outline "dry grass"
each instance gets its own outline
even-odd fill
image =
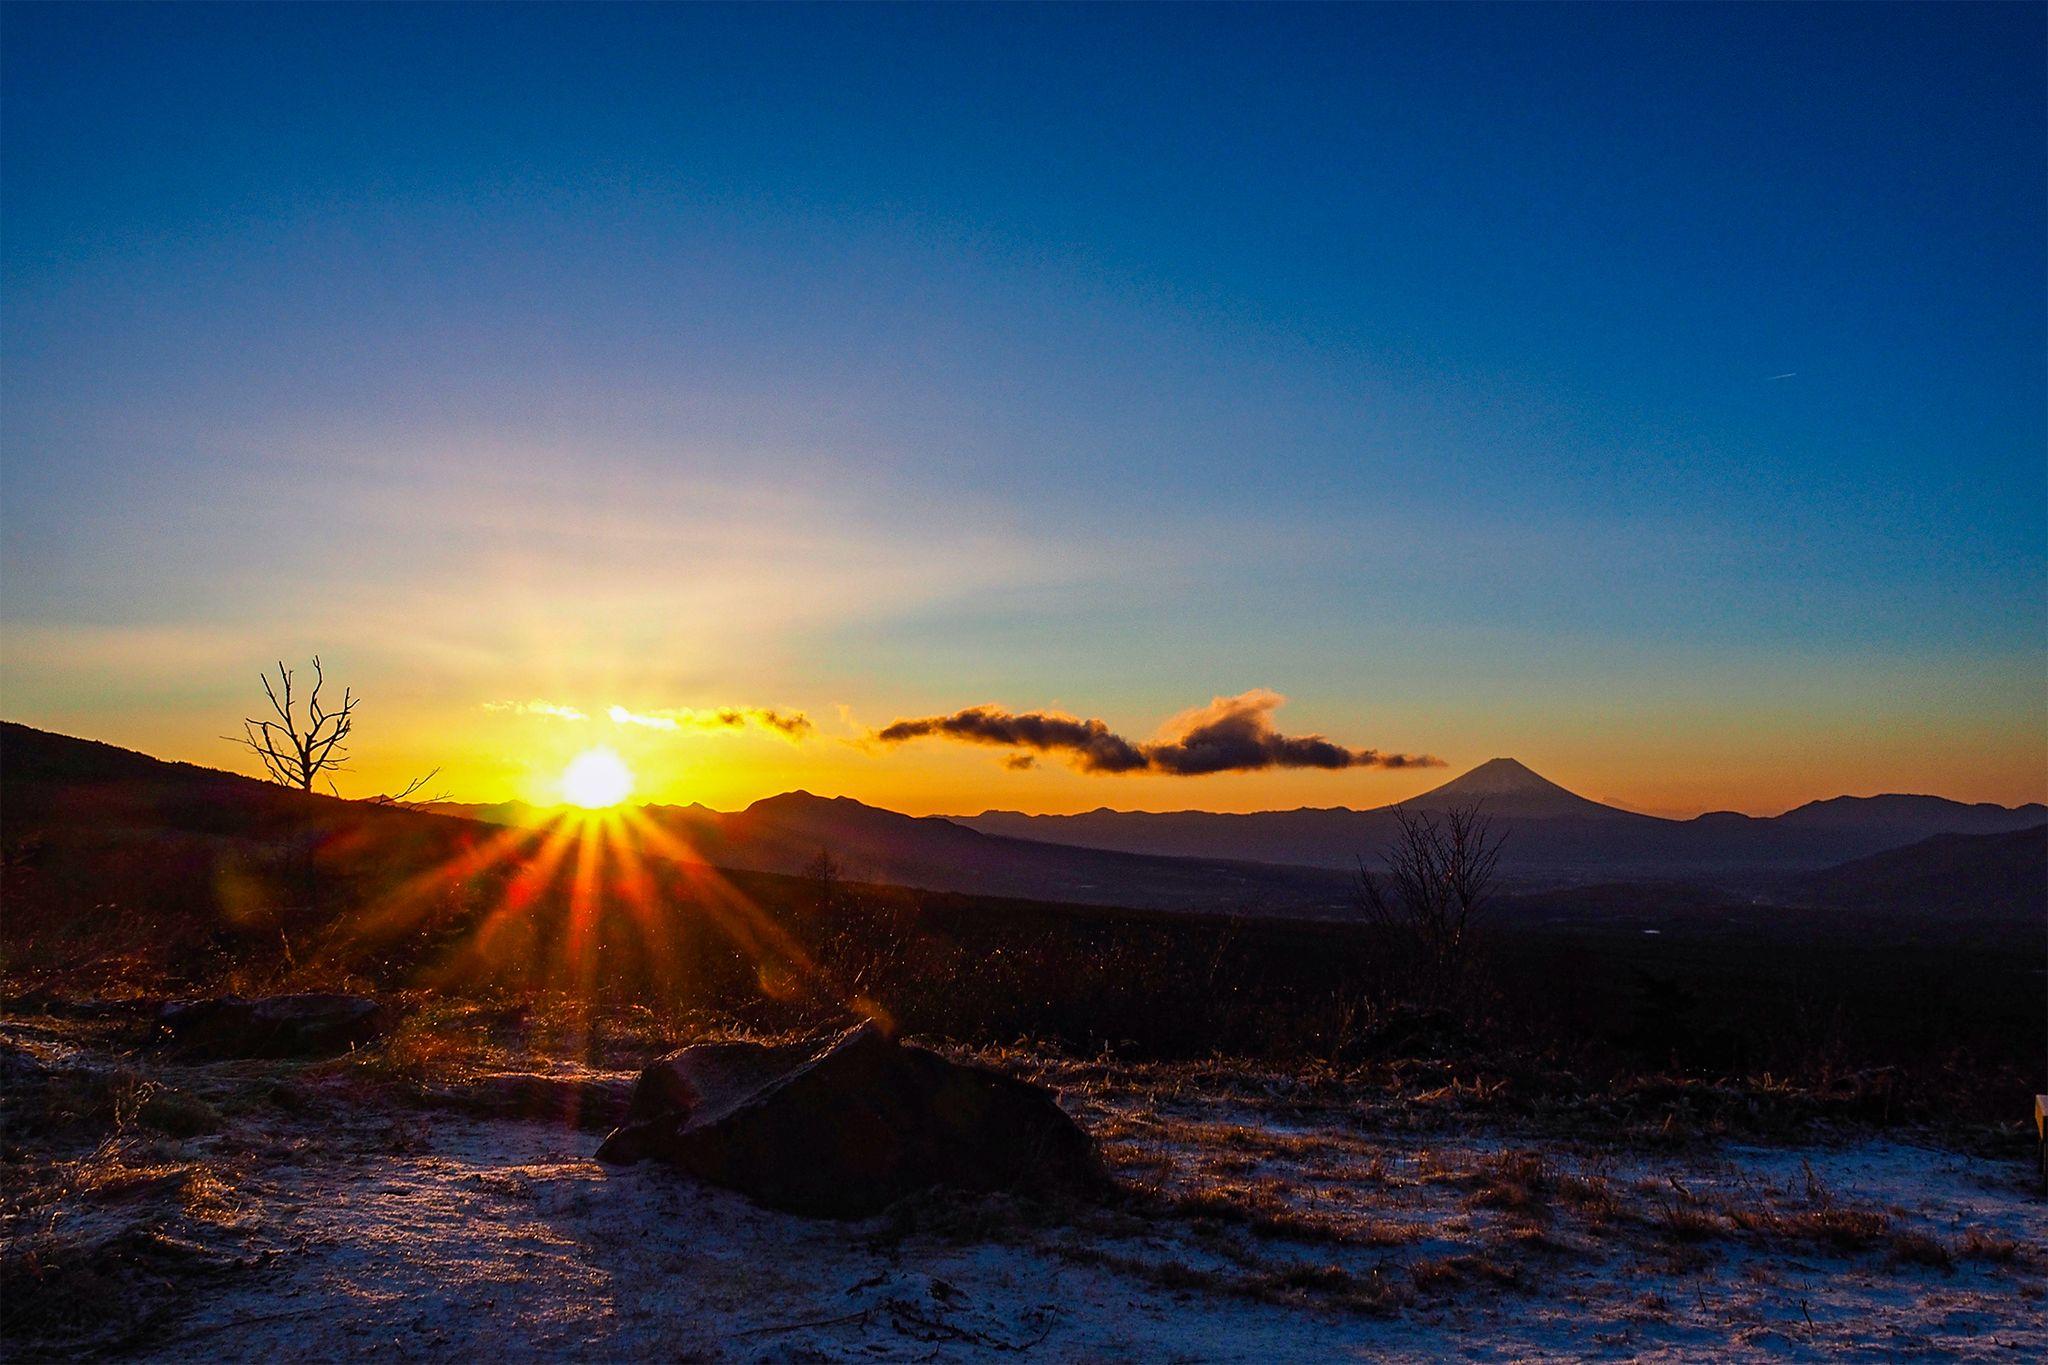
[[[1625,1204],[1605,1174],[1587,1173],[1583,1174],[1559,1173],[1552,1179],[1552,1188],[1558,1202],[1596,1228],[1604,1227],[1619,1220],[1625,1212]]]
[[[504,1055],[504,1048],[493,1038],[492,1019],[482,1011],[448,1001],[408,1011],[383,1043],[351,1055],[346,1061],[358,1074],[374,1079],[420,1086],[434,1086],[468,1078]]]
[[[1116,1134],[1104,1147],[1113,1169],[1170,1217],[1191,1221],[1209,1250],[1255,1269],[1251,1239],[1351,1249],[1396,1249],[1434,1241],[1427,1257],[1406,1267],[1417,1288],[1431,1293],[1480,1284],[1534,1283],[1558,1257],[1616,1252],[1653,1258],[1674,1274],[1694,1274],[1720,1262],[1714,1244],[1740,1238],[1779,1251],[1845,1255],[1887,1252],[1894,1264],[1943,1269],[1962,1256],[1995,1259],[2006,1252],[1989,1239],[1951,1246],[1901,1233],[1886,1212],[1841,1201],[1811,1172],[1783,1186],[1742,1178],[1729,1184],[1709,1165],[1702,1174],[1619,1177],[1613,1154],[1574,1160],[1557,1148],[1512,1146],[1486,1151],[1419,1141],[1394,1159],[1386,1137],[1366,1138],[1328,1123],[1318,1132],[1275,1131],[1254,1120],[1204,1121],[1198,1087],[1181,1076],[1171,1100],[1096,1103],[1097,1130]],[[1210,1095],[1209,1110],[1284,1112],[1299,1101],[1282,1095],[1269,1104]]]
[[[136,1126],[175,1137],[192,1137],[219,1131],[222,1116],[207,1100],[155,1081],[127,1068],[46,1066],[35,1062],[19,1064],[9,1083],[6,1132],[11,1139],[58,1140]]]
[[[63,1049],[30,1036],[30,1042],[10,1044],[4,1074],[5,1160],[0,1162],[0,1333],[13,1357],[72,1357],[136,1348],[192,1302],[192,1286],[233,1270],[238,1259],[222,1247],[235,1240],[245,1215],[235,1194],[236,1174],[219,1155],[195,1153],[185,1140],[219,1131],[226,1120],[211,1100],[120,1067],[82,1064]]]
[[[1654,1226],[1663,1239],[1679,1243],[1697,1243],[1722,1235],[1725,1231],[1725,1225],[1711,1213],[1695,1204],[1673,1201],[1663,1206],[1656,1216]]]
[[[234,1271],[236,1261],[171,1229],[136,1220],[104,1236],[38,1236],[11,1243],[0,1255],[0,1330],[14,1358],[75,1358],[135,1349],[190,1304],[190,1289]]]
[[[1962,1259],[2002,1265],[2012,1265],[2028,1258],[2026,1251],[2017,1241],[1988,1233],[1980,1229],[1972,1228],[1966,1232],[1955,1248],[1955,1255]]]
[[[1935,1237],[1922,1233],[1906,1231],[1893,1233],[1889,1245],[1889,1256],[1896,1263],[1918,1265],[1947,1271],[1954,1267],[1955,1256],[1948,1246]]]
[[[115,1131],[81,1157],[20,1163],[8,1174],[0,1217],[0,1334],[19,1355],[71,1355],[132,1348],[191,1303],[191,1288],[235,1269],[238,1259],[219,1248],[219,1233],[234,1227],[239,1216],[231,1176],[209,1160],[182,1159],[161,1150],[160,1139],[129,1137],[126,1128]]]
[[[1550,1162],[1543,1153],[1528,1151],[1504,1151],[1485,1158],[1466,1178],[1474,1187],[1467,1201],[1470,1206],[1508,1211],[1534,1218],[1547,1216],[1547,1203],[1552,1187]]]
[[[1787,1210],[1768,1205],[1731,1208],[1725,1214],[1728,1223],[1763,1240],[1785,1245],[1822,1247],[1842,1252],[1865,1251],[1886,1237],[1890,1229],[1889,1216],[1877,1211],[1838,1207],[1831,1203],[1815,1208]]]
[[[1517,1266],[1503,1263],[1489,1256],[1470,1253],[1458,1253],[1419,1261],[1410,1266],[1410,1276],[1417,1288],[1423,1292],[1439,1294],[1474,1284],[1498,1287],[1516,1287],[1522,1284],[1522,1272]]]
[[[1302,1189],[1275,1178],[1259,1182],[1207,1186],[1193,1193],[1156,1196],[1155,1208],[1169,1217],[1241,1226],[1254,1236],[1266,1239],[1379,1248],[1407,1245],[1428,1235],[1422,1224],[1372,1216],[1344,1206],[1299,1207]]]

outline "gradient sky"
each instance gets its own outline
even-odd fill
[[[1812,797],[1902,789],[2010,802],[2048,797],[2048,243],[2043,7],[714,8],[9,6],[0,12],[0,349],[5,461],[0,490],[0,708],[8,717],[222,767],[262,665],[315,651],[364,694],[350,795],[437,765],[458,797],[538,796],[580,746],[608,742],[640,769],[643,796],[729,806],[796,785],[920,811],[1374,805],[1443,781],[1445,771],[1272,772],[1192,778],[1011,770],[988,748],[861,743],[873,726],[984,702],[1097,716],[1137,738],[1211,697],[1276,689],[1281,729],[1470,764],[1509,753],[1584,794],[1658,812],[1775,811]],[[810,715],[811,737],[659,730],[605,720],[606,707],[781,706]],[[503,707],[535,699],[592,713],[579,723]]]

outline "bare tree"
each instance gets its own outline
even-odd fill
[[[1428,1003],[1441,1003],[1463,984],[1470,962],[1473,922],[1491,895],[1502,842],[1478,803],[1436,813],[1394,807],[1397,833],[1391,848],[1382,854],[1383,871],[1374,872],[1361,861],[1357,897],[1361,910],[1411,953],[1415,985]]]
[[[245,719],[245,734],[242,738],[229,737],[251,749],[263,764],[268,776],[279,784],[310,792],[320,777],[341,770],[358,700],[346,687],[338,707],[327,707],[322,700],[324,676],[318,655],[313,656],[314,682],[302,712],[295,700],[295,673],[279,660],[275,685],[267,673],[259,675],[262,687],[276,718],[254,717]]]

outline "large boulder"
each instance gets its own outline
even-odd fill
[[[599,1160],[623,1164],[650,1157],[665,1160],[707,1181],[735,1189],[772,1208],[816,1216],[861,1218],[906,1195],[931,1186],[1043,1194],[1087,1191],[1103,1179],[1092,1141],[1061,1109],[1047,1090],[986,1068],[958,1064],[924,1048],[900,1044],[870,1023],[826,1040],[776,1046],[741,1043],[706,1044],[683,1049],[646,1068],[636,1086],[625,1121],[597,1150]]]
[[[168,1003],[158,1013],[158,1023],[171,1040],[190,1055],[215,1058],[277,1058],[334,1055],[382,1036],[392,1026],[391,1012],[373,998],[335,993],[309,993],[256,998],[232,996]]]

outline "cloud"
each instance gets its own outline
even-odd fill
[[[927,737],[1024,750],[1009,759],[1011,768],[1029,767],[1035,753],[1064,753],[1078,770],[1094,773],[1147,772],[1178,776],[1270,769],[1442,766],[1442,759],[1348,747],[1319,735],[1289,736],[1277,732],[1269,714],[1286,700],[1280,694],[1260,688],[1235,697],[1218,697],[1169,721],[1158,740],[1139,744],[1114,733],[1104,721],[1043,712],[1014,713],[992,705],[974,706],[949,715],[898,720],[875,733],[875,739],[889,745]]]
[[[1288,736],[1278,733],[1269,716],[1286,698],[1269,690],[1257,689],[1232,698],[1216,697],[1208,705],[1179,715],[1165,727],[1171,737],[1144,747],[1153,769],[1178,775],[1201,775],[1216,772],[1284,768],[1341,769],[1355,767],[1441,766],[1441,761],[1432,757],[1387,753],[1374,749],[1350,749],[1318,735]]]
[[[671,708],[641,713],[613,704],[606,713],[615,724],[632,725],[673,732],[736,730],[752,725],[772,731],[794,741],[806,737],[812,730],[812,723],[804,713],[760,707]]]
[[[1084,720],[1056,713],[1011,713],[994,706],[974,706],[947,716],[899,720],[877,732],[876,739],[889,745],[932,735],[962,742],[1049,752],[1061,750],[1070,754],[1076,767],[1089,772],[1127,772],[1145,769],[1148,760],[1139,748],[1111,731],[1101,720]]]
[[[635,726],[673,733],[733,731],[753,726],[774,732],[795,742],[806,738],[814,727],[803,712],[764,707],[734,706],[710,708],[670,708],[638,713],[620,705],[612,705],[602,713],[615,724]],[[580,723],[591,718],[582,710],[573,706],[536,700],[524,702],[487,702],[482,705],[488,711],[540,716]]]
[[[487,711],[542,716],[571,721],[583,721],[589,718],[579,708],[536,700],[524,702],[485,702],[482,707]]]
[[[1036,759],[1034,755],[1027,753],[1009,755],[1004,761],[1005,767],[1013,771],[1023,771],[1032,769],[1036,767]]]

